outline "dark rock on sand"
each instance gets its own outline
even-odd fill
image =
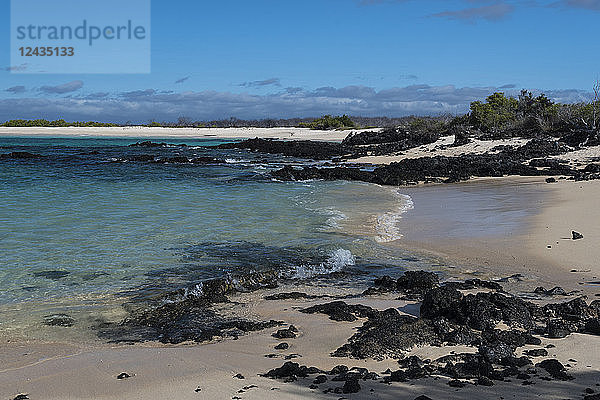
[[[279,293],[263,297],[267,300],[283,300],[294,299],[292,300],[301,299],[313,299],[317,298],[317,296],[304,293],[300,292],[282,292],[284,293]]]
[[[397,281],[397,288],[414,294],[422,294],[439,285],[439,278],[435,273],[423,271],[407,271]]]
[[[533,349],[531,350],[527,350],[524,352],[527,356],[532,357],[544,357],[548,355],[548,351],[545,349]]]
[[[419,298],[427,291],[439,285],[439,278],[435,273],[424,271],[406,271],[401,277],[396,280],[389,276],[385,276],[375,279],[374,283],[375,287],[371,288],[364,292],[365,295],[376,294],[392,291],[398,291],[406,294],[408,297]]]
[[[451,387],[458,388],[462,388],[466,386],[466,383],[456,379],[448,382],[448,385]]]
[[[561,380],[570,380],[575,379],[566,373],[566,369],[558,360],[552,359],[547,359],[536,365],[547,371],[553,378]]]
[[[493,386],[494,384],[494,382],[489,378],[485,376],[480,376],[477,380],[477,385],[486,386]]]
[[[546,333],[549,338],[553,338],[555,339],[560,338],[564,338],[571,334],[571,327],[562,320],[553,319],[555,320],[548,320],[546,327]]]
[[[327,382],[327,380],[328,380],[326,375],[319,375],[314,379],[313,384],[321,384]]]
[[[498,282],[488,281],[483,280],[476,278],[472,279],[468,279],[463,282],[446,282],[443,286],[454,288],[460,290],[470,290],[482,288],[487,289],[499,291],[503,291],[503,287]]]
[[[289,344],[285,342],[283,342],[273,347],[277,350],[287,350],[289,348]]]
[[[458,315],[458,307],[464,296],[456,289],[448,285],[437,288],[433,289],[426,293],[422,302],[420,309],[420,314],[422,317],[431,319],[442,316],[446,318],[451,319]]]
[[[119,380],[121,380],[126,379],[131,377],[131,375],[125,372],[122,373],[117,376],[118,381]]]
[[[342,388],[342,393],[347,394],[354,393],[358,393],[361,389],[361,387],[356,376],[355,378],[350,378],[346,380],[344,385]]]
[[[492,364],[488,361],[480,354],[464,353],[460,354],[442,357],[435,361],[439,364],[446,364],[440,371],[446,375],[456,379],[475,379],[481,377],[495,377],[495,372]]]
[[[232,377],[238,379],[242,380],[246,378],[241,374],[239,373],[235,375]]]
[[[15,396],[13,400],[27,400],[29,399],[28,394],[17,394],[19,395]]]
[[[301,366],[297,363],[288,361],[283,364],[283,367],[276,368],[269,371],[262,376],[269,378],[278,379],[282,379],[286,378],[288,379],[295,380],[300,377],[303,378],[308,377],[309,374],[316,374],[324,372],[314,367]]]
[[[510,297],[500,293],[480,293],[464,296],[455,289],[447,287],[430,290],[425,296],[421,308],[421,315],[426,318],[444,317],[451,321],[466,325],[474,329],[481,330],[493,329],[496,323],[503,321],[509,325],[528,329],[533,326],[532,316],[529,310],[537,307],[532,303],[526,302],[518,298]]]
[[[553,331],[584,332],[586,331],[586,325],[591,321],[599,317],[598,303],[592,302],[589,306],[582,297],[567,302],[548,304],[541,308],[543,314],[547,319],[547,332],[549,335]]]
[[[55,314],[49,315],[44,317],[44,324],[50,326],[72,327],[76,320],[67,314],[65,314],[59,313],[61,314]]]
[[[370,307],[362,305],[349,305],[342,301],[335,301],[333,302],[316,305],[299,311],[310,314],[317,313],[325,314],[335,321],[347,321],[351,322],[356,320],[358,318],[368,318],[376,315],[378,311]]]
[[[296,338],[297,329],[296,329],[293,325],[286,329],[281,329],[272,334],[272,336],[279,339],[283,339]]]
[[[539,338],[532,336],[529,332],[520,330],[504,330],[495,329],[482,332],[482,338],[485,343],[499,342],[503,342],[515,347],[521,347],[527,345],[541,345],[541,341]]]
[[[541,287],[537,287],[534,291],[534,293],[539,294],[550,296],[565,296],[567,295],[566,291],[562,288],[558,286],[548,290],[543,287],[539,286]]]
[[[339,357],[371,358],[380,359],[387,356],[394,357],[399,357],[402,352],[419,345],[441,345],[443,338],[443,333],[438,330],[432,320],[420,319],[400,314],[396,309],[389,309],[378,313],[367,320],[349,340],[348,343],[336,350],[332,355]]]
[[[578,232],[574,231],[572,231],[572,239],[575,240],[583,239],[584,238],[582,234]]]
[[[400,127],[386,128],[378,132],[368,131],[351,134],[342,141],[342,144],[346,146],[359,146],[379,144],[396,144],[395,151],[401,151],[437,141],[439,138],[439,133],[430,132],[414,131]]]

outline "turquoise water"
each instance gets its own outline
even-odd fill
[[[411,201],[394,190],[361,183],[335,182],[276,182],[268,172],[285,164],[297,164],[305,161],[235,150],[218,150],[210,147],[223,141],[205,140],[168,141],[175,145],[185,143],[187,147],[136,148],[128,146],[137,140],[111,139],[44,139],[0,138],[0,154],[23,151],[44,156],[36,159],[0,159],[0,305],[42,307],[51,303],[53,312],[60,311],[61,304],[77,305],[77,299],[118,298],[129,296],[151,296],[161,292],[191,287],[206,279],[270,269],[278,270],[284,278],[301,279],[337,271],[349,272],[358,278],[427,262],[385,246],[385,241],[394,238],[393,222]],[[222,164],[167,163],[128,161],[137,156],[150,154],[157,159],[176,156],[192,158],[204,156],[228,161]]]

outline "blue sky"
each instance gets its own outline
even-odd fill
[[[523,88],[546,92],[557,100],[571,102],[585,100],[594,81],[600,76],[600,44],[597,26],[600,19],[600,0],[499,1],[473,0],[306,0],[301,2],[284,0],[152,1],[152,73],[145,74],[11,74],[10,56],[10,2],[2,0],[0,55],[0,120],[33,117],[125,121],[174,120],[181,115],[195,119],[293,117],[317,116],[326,113],[373,116],[377,115],[398,116],[413,114],[461,113],[467,110],[469,102],[499,90],[515,92]]]

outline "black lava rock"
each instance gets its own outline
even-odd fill
[[[554,359],[547,359],[536,365],[547,371],[553,378],[561,380],[571,380],[575,378],[567,374],[565,368],[558,360]]]
[[[361,390],[361,387],[359,383],[358,378],[354,377],[356,378],[350,378],[346,380],[344,386],[342,387],[342,391],[344,394],[357,393]]]
[[[329,315],[330,319],[337,321],[346,321],[350,322],[354,321],[358,318],[368,318],[376,315],[378,311],[370,307],[362,305],[349,305],[342,301],[335,301],[333,302],[316,305],[299,311],[310,314],[319,313]]]
[[[76,320],[67,314],[61,314],[55,314],[49,315],[44,317],[44,324],[50,326],[72,327]]]
[[[534,357],[544,357],[548,355],[548,351],[545,349],[531,349],[533,350],[528,350],[524,352],[527,356]]]
[[[448,382],[448,385],[451,387],[458,388],[462,388],[466,386],[466,383],[463,382],[459,380],[452,380]]]
[[[572,231],[572,239],[575,240],[583,239],[584,237],[581,233],[574,231]]]
[[[284,329],[280,329],[271,335],[274,337],[280,339],[285,339],[296,338],[296,330],[291,328]]]

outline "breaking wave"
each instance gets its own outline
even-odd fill
[[[296,267],[296,270],[291,277],[295,279],[305,279],[320,275],[327,275],[336,272],[342,271],[346,267],[355,265],[355,258],[351,251],[341,248],[334,251],[326,261],[318,265],[304,265]]]
[[[381,243],[385,243],[400,239],[403,236],[398,227],[398,222],[404,213],[414,208],[414,204],[410,196],[401,193],[397,190],[393,190],[394,196],[398,198],[400,205],[397,209],[377,216],[375,225],[375,229],[377,234],[375,240]]]

